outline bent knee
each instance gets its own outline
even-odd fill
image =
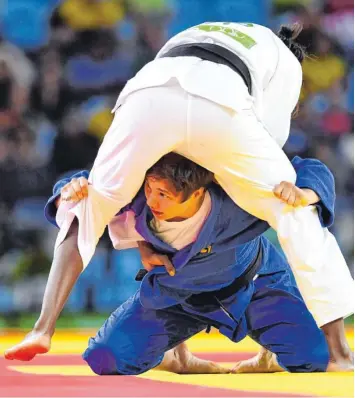
[[[325,372],[328,366],[329,360],[329,353],[327,343],[322,331],[318,331],[320,332],[318,339],[310,339],[309,343],[301,344],[296,348],[296,352],[278,355],[278,361],[280,365],[290,372],[295,373]]]
[[[135,361],[133,357],[124,358],[123,352],[122,355],[115,353],[110,347],[99,345],[101,346],[92,346],[91,344],[83,354],[83,358],[94,373],[101,376],[106,375],[139,375],[149,370],[154,367],[160,362],[153,364],[149,362],[143,363],[140,361]]]
[[[117,369],[117,365],[115,356],[109,348],[102,346],[96,347],[90,347],[85,351],[82,358],[86,361],[93,372],[98,375],[116,375],[120,374]]]

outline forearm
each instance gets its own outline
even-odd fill
[[[41,313],[35,325],[34,329],[53,335],[55,328],[56,321],[60,314],[75,283],[83,270],[83,265],[81,257],[79,253],[77,244],[78,224],[76,218],[72,224],[65,239],[62,243],[55,251],[51,268],[44,295]]]

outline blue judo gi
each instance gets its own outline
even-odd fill
[[[136,229],[145,240],[153,245],[156,250],[169,256],[176,270],[175,277],[169,276],[164,267],[155,268],[145,276],[136,294],[119,307],[106,321],[95,337],[90,339],[88,347],[83,356],[94,372],[101,375],[112,374],[135,375],[156,367],[161,361],[165,352],[199,332],[213,326],[234,342],[240,341],[247,335],[277,355],[278,363],[286,370],[292,372],[306,372],[325,371],[329,360],[327,345],[323,332],[319,329],[304,302],[294,280],[291,270],[284,257],[262,234],[269,228],[268,224],[250,215],[237,206],[218,185],[208,187],[213,207],[195,242],[180,250],[176,250],[155,236],[149,227],[152,215],[146,202],[143,190],[139,191],[134,200],[121,211],[133,210],[135,214]],[[297,172],[297,187],[313,189],[322,200],[315,206],[323,227],[333,224],[335,192],[333,176],[324,164],[316,160],[296,157],[292,162]],[[213,298],[215,292],[228,286],[245,272],[257,257],[261,259],[257,279],[249,281],[230,296],[205,306],[191,304],[190,298],[202,293],[210,293]],[[60,195],[60,190],[71,178],[60,180],[55,186],[53,194],[46,205],[45,214],[48,220],[56,225],[54,200]],[[79,172],[75,177],[88,176],[88,172]]]

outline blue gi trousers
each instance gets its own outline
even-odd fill
[[[108,318],[95,337],[89,340],[89,345],[83,355],[84,359],[95,373],[101,375],[136,375],[147,371],[159,365],[165,352],[211,325],[223,330],[227,327],[220,320],[212,321],[204,314],[188,313],[180,304],[162,310],[146,309],[140,304],[139,291],[123,304]],[[330,358],[324,334],[317,326],[306,306],[294,282],[293,275],[287,270],[272,274],[260,275],[253,283],[253,292],[244,312],[236,323],[234,337],[228,336],[234,341],[239,341],[247,334],[258,343],[277,355],[278,363],[288,372],[317,372],[326,370]]]

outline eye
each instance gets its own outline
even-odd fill
[[[161,192],[159,193],[160,197],[167,198],[167,196],[163,193]]]

